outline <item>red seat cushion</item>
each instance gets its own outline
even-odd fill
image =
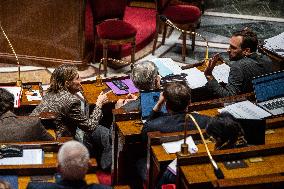
[[[163,13],[167,18],[176,23],[180,24],[184,24],[196,22],[201,16],[201,12],[199,8],[195,6],[187,5],[176,5],[172,6],[169,6],[165,9]]]
[[[176,189],[176,185],[174,184],[164,184],[166,185],[162,185],[161,188],[162,189]]]
[[[96,26],[97,32],[98,37],[104,39],[111,39],[116,40],[129,38],[135,36],[137,32],[136,28],[134,27],[130,24],[124,21],[120,20],[107,20],[101,23]]]

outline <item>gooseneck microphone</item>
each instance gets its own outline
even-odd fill
[[[213,167],[215,175],[218,179],[224,179],[224,175],[221,169],[220,169],[215,161],[212,156],[205,141],[204,137],[199,126],[194,117],[190,114],[186,114],[185,121],[188,126],[188,119],[190,118],[193,122],[195,126],[198,130],[201,137],[202,141],[205,146],[206,151],[210,161]]]
[[[0,22],[0,26],[1,30],[9,45],[9,46],[13,53],[15,57],[17,63],[18,69],[18,80],[16,82],[16,86],[22,87],[20,86],[22,86],[22,82],[20,78],[20,65],[17,54],[16,53],[9,39],[4,30],[2,26],[1,21]]]

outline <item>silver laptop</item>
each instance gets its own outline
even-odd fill
[[[257,104],[264,109],[273,115],[277,115],[284,114],[284,70],[281,71],[272,73],[260,76],[254,78],[252,82],[256,98]]]

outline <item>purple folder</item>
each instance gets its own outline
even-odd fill
[[[131,79],[124,79],[120,81],[124,82],[128,87],[128,89],[126,90],[121,90],[111,82],[106,82],[107,85],[112,89],[113,93],[115,93],[117,95],[121,95],[131,93],[135,93],[139,91],[134,85]]]

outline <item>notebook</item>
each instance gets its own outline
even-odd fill
[[[155,106],[159,98],[161,90],[151,90],[149,91],[140,91],[140,99],[141,115],[142,121],[147,119],[150,115],[154,106]],[[161,110],[161,111],[165,113],[167,112],[165,106],[163,106]]]
[[[256,99],[257,104],[265,110],[273,115],[279,115],[284,113],[284,70],[281,71],[272,73],[256,77],[252,80],[252,82]]]

